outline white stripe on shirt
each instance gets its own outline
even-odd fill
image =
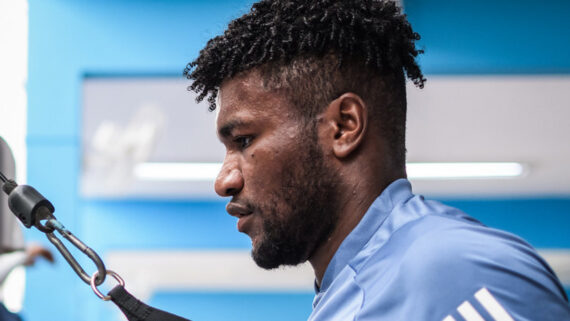
[[[457,309],[458,311],[461,315],[466,321],[485,321],[482,317],[468,301],[464,301]]]
[[[476,293],[475,292],[475,297],[493,318],[497,321],[515,321],[500,304],[494,297],[486,288],[483,288]]]

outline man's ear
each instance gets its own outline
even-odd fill
[[[367,115],[367,107],[361,97],[353,93],[345,93],[330,103],[324,115],[331,131],[327,131],[329,135],[333,135],[332,139],[332,151],[337,158],[346,158],[360,146],[365,134],[368,120]]]

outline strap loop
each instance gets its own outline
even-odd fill
[[[92,276],[90,283],[91,287],[96,295],[101,299],[105,301],[109,301],[113,298],[109,295],[105,296],[98,290],[95,280],[98,278],[99,271],[95,271]],[[118,283],[122,288],[125,284],[124,280],[115,272],[111,270],[106,270],[106,274],[112,276]]]

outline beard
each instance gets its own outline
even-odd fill
[[[283,170],[281,180],[281,189],[276,193],[271,194],[268,200],[257,208],[264,214],[262,235],[252,250],[252,256],[257,265],[265,269],[272,269],[284,265],[296,265],[307,261],[319,245],[327,239],[335,228],[338,219],[337,192],[338,183],[331,170],[326,166],[323,153],[319,147],[315,133],[312,139],[305,136],[304,142],[299,143],[301,156],[297,154],[294,161],[289,162],[290,166]]]

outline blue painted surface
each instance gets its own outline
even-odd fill
[[[537,1],[531,0],[480,0],[476,1],[466,0],[404,0],[405,8],[414,29],[423,37],[419,44],[427,50],[420,62],[426,74],[561,74],[570,72],[570,61],[567,54],[570,49],[570,1],[564,0]]]
[[[235,231],[235,220],[224,213],[224,202],[182,202],[90,201],[79,198],[77,191],[80,163],[81,94],[82,82],[86,75],[179,75],[188,61],[193,59],[209,38],[223,30],[228,21],[246,11],[250,0],[171,0],[167,1],[149,0],[29,0],[28,153],[28,181],[55,204],[57,217],[73,232],[102,255],[112,249],[233,249],[249,247],[249,240]],[[406,0],[406,10],[414,26],[423,36],[421,43],[428,51],[421,61],[427,74],[570,73],[570,61],[565,54],[569,51],[570,1],[555,0],[544,3],[529,0],[511,1]],[[198,320],[253,320],[304,319],[310,309],[312,294],[292,294],[157,293],[150,302]],[[117,312],[110,304],[99,301],[60,257],[55,268],[42,263],[29,271],[25,309],[26,320],[96,321],[113,319]],[[567,231],[570,213],[570,199],[536,200],[455,201],[451,202],[487,224],[518,233],[536,246],[570,247]],[[44,237],[36,231],[28,231],[27,238],[47,243]],[[244,308],[253,302],[256,308]],[[89,263],[81,256],[80,262]]]
[[[97,248],[108,250],[145,248],[150,249],[249,249],[251,242],[247,236],[237,232],[236,219],[228,215],[225,211],[225,202],[183,202],[179,201],[165,202],[156,201],[98,202],[91,201],[82,203],[82,229],[86,237],[94,242]],[[128,233],[124,230],[128,226]]]
[[[462,209],[463,211],[476,218],[488,226],[509,231],[522,237],[535,247],[540,248],[570,248],[570,199],[515,199],[511,200],[455,200],[445,201],[446,204]]]
[[[81,98],[80,94],[83,75],[87,73],[158,73],[181,74],[187,63],[195,57],[208,39],[222,31],[230,20],[245,12],[250,1],[241,0],[191,1],[176,0],[168,1],[123,1],[55,0],[48,1],[30,0],[29,71],[29,105],[33,112],[29,117],[28,136],[75,137],[79,136]]]

